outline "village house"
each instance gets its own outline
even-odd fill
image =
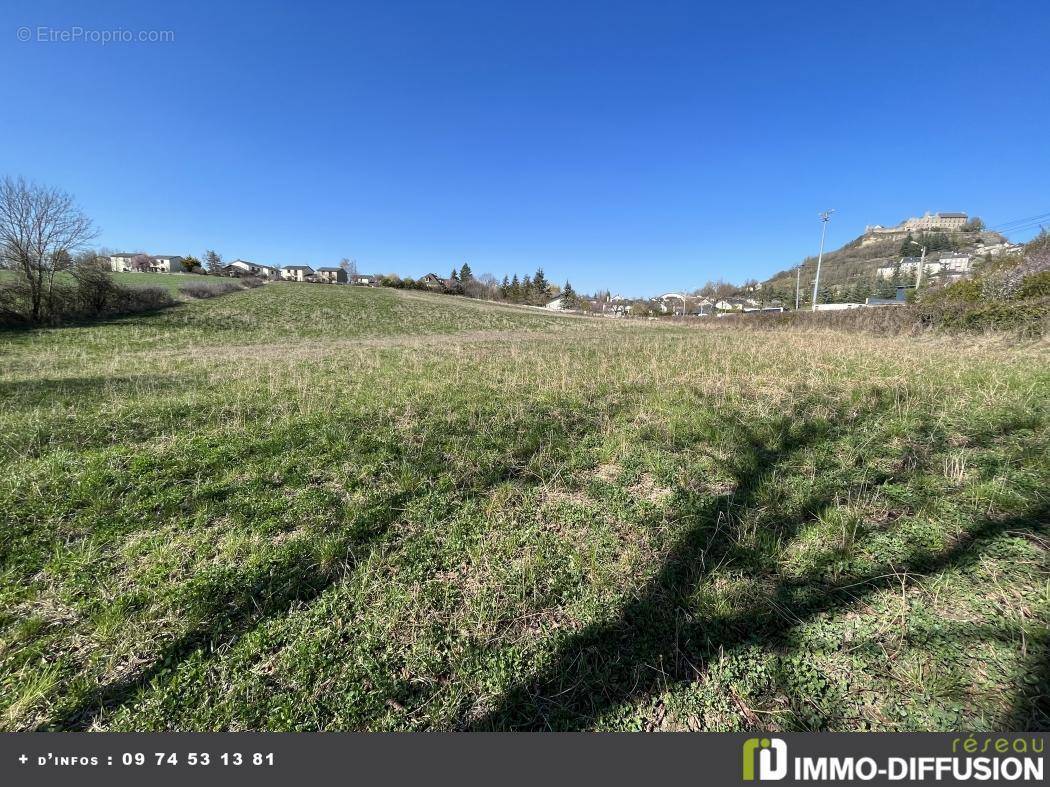
[[[349,283],[355,285],[364,286],[368,286],[379,283],[380,277],[375,275],[359,274],[353,274],[349,276]]]
[[[994,257],[1002,255],[1010,255],[1021,254],[1024,248],[1021,244],[1017,244],[1008,242],[1002,242],[993,244],[980,245],[976,248],[975,253],[981,255],[986,255]]]
[[[627,299],[620,295],[614,295],[609,298],[607,303],[603,304],[602,312],[612,316],[622,316],[631,313],[632,309],[631,303]]]
[[[293,281],[304,282],[314,275],[314,271],[310,266],[304,265],[292,265],[290,266],[284,266],[281,272],[281,279],[288,281]]]
[[[178,255],[148,255],[140,253],[119,253],[109,256],[111,271],[118,272],[134,271],[143,272],[166,273],[179,273],[186,272],[186,268],[182,263],[183,257]]]
[[[940,273],[960,274],[964,274],[969,272],[971,268],[971,255],[960,253],[954,253],[941,256],[938,262]]]
[[[339,267],[321,267],[317,269],[316,276],[319,281],[326,283],[346,284],[347,280],[347,275],[345,270]]]
[[[913,277],[917,276],[922,257],[909,257],[902,257],[897,264],[880,267],[877,271],[877,278],[891,280],[897,275]],[[936,274],[941,270],[939,261],[927,260],[923,265],[923,274],[927,276]]]
[[[227,275],[250,275],[257,276],[261,278],[274,279],[280,277],[280,270],[276,267],[252,262],[240,259],[237,259],[222,267],[223,273]]]
[[[150,271],[155,272],[166,273],[185,272],[186,269],[182,262],[184,257],[177,255],[155,255],[151,257]]]
[[[443,292],[447,290],[447,285],[446,280],[433,273],[428,273],[419,280],[422,285],[428,289],[436,291]]]
[[[132,270],[131,264],[132,260],[138,254],[128,253],[118,253],[110,256],[110,262],[111,270],[115,272],[122,272]]]
[[[716,309],[720,311],[742,311],[749,303],[747,299],[735,297],[720,298],[713,304]]]
[[[673,292],[669,292],[657,297],[656,301],[658,302],[661,313],[671,313],[676,316],[685,314],[687,307],[687,298],[682,294]]]

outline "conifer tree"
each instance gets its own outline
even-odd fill
[[[537,294],[540,299],[545,299],[549,288],[549,284],[545,277],[542,267],[537,269],[537,270],[532,282],[534,288]]]
[[[565,305],[572,307],[576,306],[578,301],[578,297],[569,281],[566,281],[565,285],[562,291],[561,296]]]

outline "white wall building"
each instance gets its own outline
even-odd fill
[[[223,268],[224,272],[245,274],[257,276],[263,278],[280,278],[280,270],[274,266],[270,266],[239,259],[227,264]]]
[[[151,257],[152,263],[149,269],[153,272],[170,273],[181,272],[185,272],[186,268],[182,263],[183,258],[179,255],[156,255]]]
[[[1023,253],[1023,245],[1006,242],[1001,243],[979,246],[975,249],[975,253],[979,255],[989,255],[994,257],[1004,255],[1011,255]]]
[[[938,260],[939,272],[966,273],[970,271],[972,263],[971,256],[967,254],[957,253],[943,256]]]
[[[291,266],[285,266],[281,271],[281,278],[285,280],[302,282],[306,280],[308,276],[312,276],[314,272],[310,266],[300,265],[295,265]]]
[[[138,255],[129,253],[120,253],[111,255],[109,259],[112,271],[117,272],[132,271],[131,265],[132,259]]]
[[[187,271],[182,262],[183,258],[179,255],[147,255],[143,253],[119,253],[109,256],[111,270],[115,272],[125,272],[130,271],[164,273],[179,273]]]

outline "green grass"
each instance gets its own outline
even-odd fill
[[[178,295],[180,287],[188,283],[211,285],[218,285],[225,280],[207,276],[184,274],[174,274],[128,271],[130,272],[116,272],[111,275],[115,282],[126,287],[154,287],[167,290],[174,295]]]
[[[232,279],[188,274],[172,274],[145,272],[134,272],[126,271],[111,273],[112,280],[121,286],[134,288],[145,287],[151,287],[163,289],[178,297],[182,286],[188,284],[201,284],[218,287]],[[74,280],[71,274],[65,270],[56,274],[56,283],[72,285]],[[0,270],[0,284],[5,280],[15,280],[16,274],[12,271]]]
[[[980,342],[702,329],[568,317],[447,297],[347,287],[271,285],[102,325],[0,334],[0,708],[0,726],[9,729],[207,730],[412,729],[1045,729],[1047,682],[1048,382],[1045,348]]]

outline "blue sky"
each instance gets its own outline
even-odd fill
[[[469,262],[476,273],[530,272],[542,265],[549,277],[587,291],[603,286],[632,295],[698,286],[708,279],[763,278],[817,250],[820,210],[836,208],[827,239],[832,248],[858,235],[867,223],[892,223],[927,210],[966,211],[992,225],[1050,211],[1050,89],[1044,45],[1050,37],[1050,3],[847,3],[545,2],[193,3],[5,2],[0,10],[0,173],[22,175],[70,190],[103,230],[98,242],[115,249],[199,255],[205,248],[266,263],[323,265],[354,256],[363,270],[416,276]],[[168,43],[38,40],[78,28],[96,31],[173,31]]]

